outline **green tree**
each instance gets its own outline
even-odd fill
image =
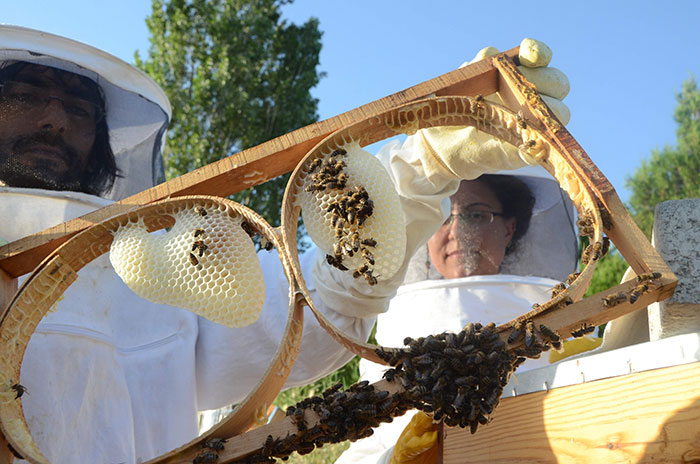
[[[655,207],[659,202],[676,199],[700,197],[700,135],[700,91],[695,80],[693,76],[683,83],[681,92],[677,96],[677,106],[673,117],[678,124],[677,135],[677,146],[667,146],[662,149],[654,149],[649,160],[645,160],[627,180],[626,185],[631,191],[629,205],[635,220],[642,230],[649,236],[651,235]]]
[[[152,14],[146,20],[150,33],[149,56],[143,61],[136,52],[135,63],[153,78],[165,91],[173,107],[173,114],[164,151],[167,178],[172,178],[316,121],[318,101],[309,93],[323,75],[317,71],[321,46],[318,20],[313,18],[301,25],[289,24],[281,19],[280,7],[291,0],[152,0]],[[281,202],[287,175],[235,195],[233,199],[257,211],[273,225],[279,224]]]

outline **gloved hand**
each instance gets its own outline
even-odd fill
[[[417,132],[416,136],[419,142],[416,148],[421,152],[416,154],[420,159],[429,180],[436,176],[446,176],[453,179],[474,179],[485,173],[494,173],[504,170],[514,170],[535,162],[531,157],[520,153],[518,149],[487,134],[472,127],[452,127],[445,126],[423,129]],[[551,59],[551,50],[544,43],[531,39],[524,39],[520,47],[521,72],[532,82],[563,124],[569,121],[569,110],[561,101],[569,91],[568,79],[560,70],[546,67]],[[498,53],[498,49],[488,47],[481,50],[472,61],[463,65],[467,65]],[[493,94],[485,99],[501,104],[500,96]]]
[[[563,72],[556,68],[547,66],[553,57],[550,48],[542,42],[527,38],[521,42],[519,54],[520,64],[519,69],[528,80],[535,85],[542,98],[564,125],[568,124],[570,117],[570,110],[562,101],[566,96],[570,89],[568,78]],[[499,53],[498,49],[494,47],[486,47],[479,51],[473,60],[464,63],[459,67],[463,67]],[[498,93],[486,97],[486,99],[494,103],[503,104]]]
[[[390,464],[428,464],[437,462],[437,455],[438,449],[437,445],[438,431],[437,425],[432,422],[432,418],[423,412],[418,412],[411,420],[399,437],[395,446],[391,457]]]

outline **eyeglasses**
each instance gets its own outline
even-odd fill
[[[493,223],[495,217],[504,217],[505,214],[487,211],[467,211],[465,212],[456,213],[450,215],[443,224],[443,226],[451,226],[455,220],[459,219],[463,225],[473,227],[483,227]]]
[[[58,96],[54,94],[54,90],[33,85],[25,82],[5,81],[0,87],[0,102],[17,110],[29,112],[45,109],[53,98],[61,103],[65,112],[74,124],[83,128],[88,128],[100,121],[104,114],[103,110],[98,104],[76,96],[68,95]]]

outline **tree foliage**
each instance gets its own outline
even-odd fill
[[[700,197],[700,135],[700,90],[695,79],[691,77],[683,85],[682,90],[677,96],[677,106],[673,117],[678,124],[677,135],[677,146],[667,146],[660,150],[654,149],[649,160],[645,160],[626,181],[626,186],[631,189],[630,208],[637,223],[647,235],[651,235],[655,207],[659,202],[676,199]]]
[[[290,24],[281,20],[280,7],[289,0],[153,0],[152,13],[146,20],[150,33],[150,46],[147,59],[142,61],[136,53],[135,63],[153,78],[165,91],[173,107],[173,115],[164,152],[167,178],[172,178],[316,121],[318,100],[311,97],[310,91],[322,76],[317,70],[321,45],[318,20],[313,18],[301,25]],[[278,224],[283,191],[287,175],[235,195],[234,199],[259,212],[273,225]]]

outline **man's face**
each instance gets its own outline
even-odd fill
[[[25,67],[3,87],[0,100],[0,179],[10,186],[48,189],[53,190],[79,190],[80,180],[89,164],[90,154],[95,140],[96,126],[94,115],[82,113],[93,108],[82,98],[89,92],[76,74],[57,73],[53,68],[30,64]]]

